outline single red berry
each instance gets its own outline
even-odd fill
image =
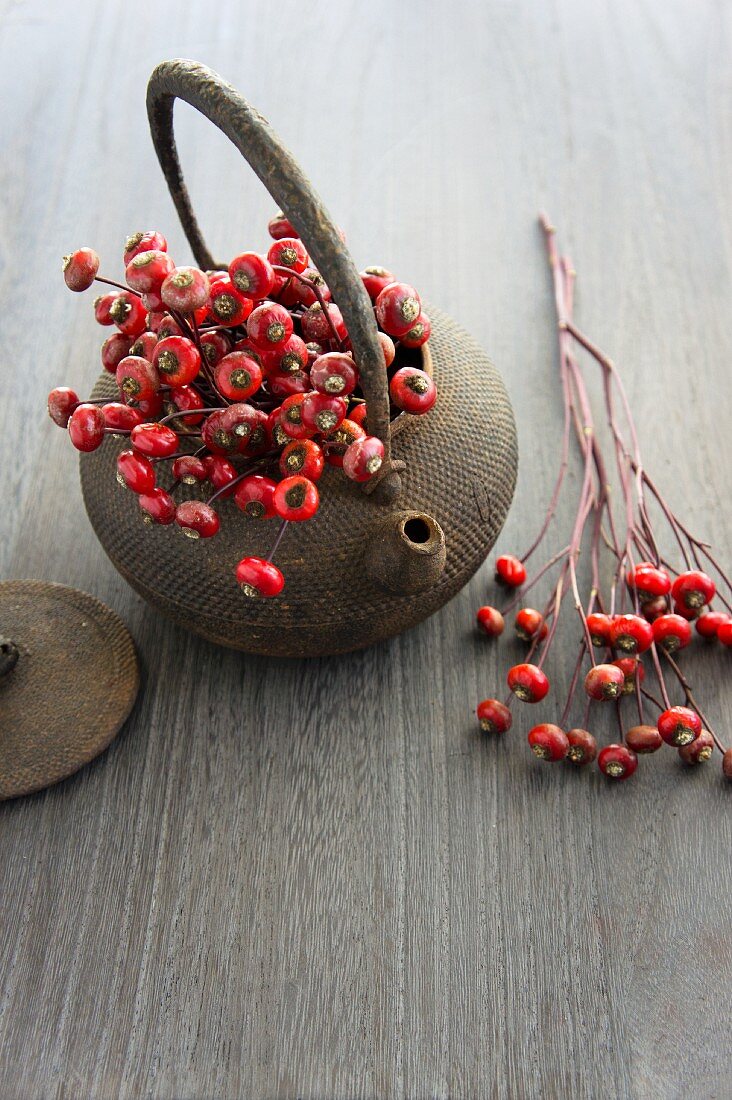
[[[624,657],[612,662],[612,664],[623,672],[624,677],[624,681],[622,689],[622,694],[627,695],[634,693],[636,682],[642,684],[645,678],[645,669],[639,659],[635,657]]]
[[[238,483],[234,491],[234,500],[237,506],[248,516],[258,519],[270,519],[276,514],[274,504],[274,495],[277,483],[267,476],[254,474],[247,477]]]
[[[132,339],[120,332],[115,332],[105,340],[101,347],[101,359],[104,369],[113,374],[115,373],[120,361],[129,354],[132,344]]]
[[[709,611],[700,615],[696,622],[696,630],[703,638],[716,638],[719,628],[728,621],[729,616],[722,612]]]
[[[234,488],[225,489],[239,476],[237,470],[229,460],[219,455],[208,455],[203,460],[206,471],[206,477],[216,491],[227,490],[220,493],[222,500],[233,495]]]
[[[164,304],[160,295],[159,291],[149,291],[151,292],[141,294],[141,300],[143,305],[147,312],[147,326],[153,331],[157,331],[151,322],[156,321],[165,313]]]
[[[637,754],[626,745],[612,744],[603,748],[598,755],[598,765],[603,774],[614,780],[624,780],[628,778],[635,772],[638,762]]]
[[[485,699],[477,707],[477,714],[482,732],[490,734],[501,734],[508,731],[511,727],[512,723],[511,711],[501,702],[495,699]]]
[[[349,420],[363,428],[367,418],[367,406],[365,402],[362,402],[355,405],[349,410],[348,417]]]
[[[105,421],[106,427],[115,430],[130,431],[139,424],[143,422],[145,418],[139,409],[119,402],[111,402],[101,406]]]
[[[426,372],[414,367],[401,367],[393,376],[389,384],[389,392],[393,404],[404,411],[413,415],[421,415],[427,412],[434,406],[438,394],[433,380]]]
[[[179,312],[190,313],[207,306],[210,290],[209,278],[196,267],[176,267],[164,280],[160,289],[160,296],[167,307]]]
[[[558,726],[551,723],[541,723],[531,729],[528,735],[528,742],[534,754],[541,759],[548,762],[557,762],[567,757],[570,749],[570,743],[566,733]]]
[[[277,240],[287,237],[298,237],[291,223],[282,212],[278,212],[268,223],[268,231],[271,237]]]
[[[266,429],[267,435],[273,447],[276,448],[285,446],[295,436],[290,436],[284,429],[282,422],[282,406],[276,408],[268,415]],[[312,433],[307,432],[303,437],[309,436]],[[299,416],[299,411],[293,415]]]
[[[217,389],[228,399],[234,401],[244,401],[255,393],[260,388],[262,381],[262,370],[260,364],[254,359],[243,352],[234,351],[225,356],[216,367],[214,376]]]
[[[239,292],[231,280],[226,275],[211,282],[210,302],[209,307],[212,318],[218,323],[229,327],[233,327],[244,324],[254,308],[252,300]]]
[[[385,333],[379,331],[378,336],[384,356],[384,364],[387,369],[391,366],[394,361],[396,354],[396,350],[393,340]]]
[[[140,231],[130,236],[125,243],[123,262],[126,267],[137,254],[153,250],[167,252],[167,242],[164,236],[157,231]]]
[[[159,416],[163,407],[163,398],[161,392],[157,391],[145,398],[130,398],[129,400],[142,415],[143,420],[152,420]]]
[[[304,476],[296,475],[282,479],[276,487],[273,499],[275,510],[280,517],[289,521],[304,521],[309,519],[316,513],[319,503],[319,496],[317,488],[314,483]]]
[[[301,274],[313,286],[298,279],[292,280],[292,288],[296,301],[308,308],[318,300],[314,287],[316,287],[322,299],[329,302],[332,296],[330,290],[321,275],[313,267],[307,267]]]
[[[168,426],[160,423],[153,422],[139,424],[131,431],[130,440],[135,450],[148,457],[169,457],[177,452],[179,445],[179,438],[176,432]]]
[[[52,390],[48,396],[47,402],[49,417],[59,426],[65,428],[74,409],[80,403],[77,393],[68,387],[59,387]]]
[[[336,352],[330,352],[319,357],[311,367],[310,376],[312,387],[323,394],[347,396],[354,392],[358,381],[358,373],[353,360],[351,356]]]
[[[597,745],[594,736],[587,730],[580,728],[573,728],[566,733],[569,744],[567,759],[578,766],[586,765],[595,760],[597,753]]]
[[[149,250],[137,253],[126,266],[125,278],[130,288],[140,293],[150,294],[160,291],[163,282],[174,269],[175,265],[172,259],[166,252],[159,250]]]
[[[262,454],[270,449],[271,443],[268,431],[268,415],[263,409],[255,409],[251,424],[251,431],[245,442],[244,448],[240,449],[240,453],[250,456],[256,456]]]
[[[192,341],[182,336],[170,336],[159,341],[155,348],[152,361],[158,372],[162,381],[174,388],[187,385],[194,381],[200,371],[201,359],[198,349]]]
[[[543,640],[546,636],[548,632],[547,625],[542,615],[537,610],[530,608],[522,608],[517,614],[515,618],[515,628],[517,636],[524,641],[531,641],[538,634],[539,640]]]
[[[165,313],[159,321],[156,328],[154,329],[160,341],[172,336],[184,336],[185,334],[182,328],[170,314]]]
[[[628,654],[642,653],[649,648],[653,641],[653,631],[650,624],[639,616],[632,614],[624,614],[613,617],[610,632],[610,641],[612,646],[619,649]]]
[[[155,367],[145,359],[141,357],[126,356],[118,365],[115,373],[117,383],[121,393],[127,398],[138,401],[150,398],[159,390],[160,382],[159,376]]]
[[[218,531],[220,525],[218,515],[210,505],[198,500],[188,500],[178,505],[175,516],[176,523],[180,526],[186,536],[193,539],[213,537]]]
[[[111,309],[117,297],[117,292],[109,292],[94,299],[94,309],[95,319],[100,325],[107,326],[114,324],[114,320],[111,314]]]
[[[647,621],[652,622],[661,615],[665,614],[668,610],[668,601],[666,597],[659,596],[652,599],[644,601],[641,606],[641,613]]]
[[[316,342],[325,347],[333,338],[331,323],[340,339],[344,339],[347,334],[341,313],[337,306],[331,303],[326,303],[327,317],[319,302],[316,302],[302,314],[300,319],[303,339],[307,342]]]
[[[384,446],[381,440],[373,436],[364,436],[364,438],[356,440],[347,450],[343,458],[343,473],[352,480],[361,483],[368,481],[380,470],[383,464],[384,452]]]
[[[716,591],[716,585],[710,576],[700,570],[690,570],[679,575],[674,581],[671,591],[675,601],[685,607],[691,609],[698,609],[712,601]]]
[[[211,367],[215,367],[221,360],[226,355],[231,351],[231,341],[229,336],[225,332],[217,331],[209,331],[201,334],[200,339],[201,346],[206,363]]]
[[[346,451],[356,440],[365,438],[366,433],[360,425],[347,418],[345,418],[336,430],[323,436],[323,441],[327,449],[326,460],[329,465],[339,468],[343,468],[343,462]]]
[[[638,754],[648,754],[656,751],[663,745],[663,740],[656,727],[649,725],[636,725],[627,730],[625,737],[626,742],[631,749]]]
[[[63,257],[63,271],[65,283],[70,290],[77,292],[82,292],[89,288],[95,280],[99,268],[100,260],[98,254],[91,248],[85,247]]]
[[[482,632],[491,637],[498,637],[503,633],[505,626],[503,615],[494,607],[487,605],[479,609],[476,616],[477,623]]]
[[[267,254],[267,259],[272,266],[280,266],[288,268],[295,272],[304,272],[309,262],[308,254],[302,242],[297,237],[279,237],[270,247]]]
[[[307,348],[303,340],[294,333],[285,341],[277,346],[271,351],[263,351],[261,354],[268,372],[290,375],[306,371],[309,365],[309,358]]]
[[[695,620],[698,616],[700,612],[700,608],[696,607],[690,607],[685,604],[678,601],[674,601],[673,608],[673,613],[680,616],[690,622]]]
[[[302,424],[312,432],[330,433],[337,429],[344,419],[347,411],[347,402],[343,397],[316,392],[312,392],[305,395],[302,402],[301,412]]]
[[[299,283],[293,274],[285,274],[275,271],[275,284],[271,296],[277,302],[289,309],[293,309],[299,303]]]
[[[417,291],[411,286],[404,283],[394,282],[386,286],[379,294],[375,302],[376,315],[380,326],[385,332],[392,336],[401,337],[413,327],[421,312],[421,302]]]
[[[247,403],[239,402],[231,405],[221,413],[221,424],[225,431],[231,433],[238,441],[238,451],[243,452],[247,446],[253,432],[259,423],[259,415],[257,410]]]
[[[690,743],[698,737],[701,731],[701,720],[694,710],[681,706],[675,706],[664,711],[658,718],[657,725],[660,734],[665,742],[677,748]]]
[[[296,474],[301,474],[312,481],[317,481],[321,476],[324,468],[325,460],[322,448],[312,440],[307,439],[294,440],[283,449],[279,459],[279,469],[284,477]]]
[[[176,504],[171,495],[160,487],[156,487],[147,494],[138,495],[138,502],[143,514],[143,521],[149,524],[169,525],[176,519]]]
[[[188,385],[170,390],[166,396],[166,412],[169,416],[177,411],[188,414],[171,422],[176,431],[200,424],[203,420],[205,414],[195,412],[206,407],[203,397],[195,387]]]
[[[210,413],[206,418],[201,427],[202,442],[212,454],[224,456],[228,456],[237,452],[246,437],[241,435],[235,434],[232,428],[228,427],[224,419],[224,411]]]
[[[186,455],[176,458],[172,465],[172,473],[174,478],[187,485],[195,485],[205,480],[207,476],[207,469],[203,461],[199,458],[193,455]]]
[[[394,282],[394,277],[392,273],[386,269],[380,266],[371,266],[364,269],[360,274],[364,286],[371,300],[375,301],[383,289]]]
[[[679,756],[686,764],[693,765],[705,762],[712,756],[714,748],[714,741],[709,731],[702,729],[699,735],[693,742],[679,747],[678,752]]]
[[[512,692],[523,702],[536,703],[542,700],[547,694],[549,690],[549,680],[543,671],[537,666],[527,663],[523,663],[513,666],[509,671],[507,677],[507,683]]]
[[[147,312],[139,297],[128,290],[116,294],[109,308],[109,315],[121,333],[134,339],[147,329]]]
[[[301,393],[294,393],[284,399],[279,411],[279,425],[285,437],[285,443],[291,439],[300,439],[309,437],[314,434],[314,429],[303,423],[302,410],[305,395]]]
[[[236,257],[229,265],[228,271],[232,282],[239,293],[253,301],[263,300],[269,296],[275,285],[275,275],[269,262],[264,256],[251,252],[245,252]]]
[[[116,479],[119,484],[126,487],[139,494],[149,494],[155,486],[156,477],[154,468],[148,459],[132,450],[123,450],[118,456],[116,461],[117,469]]]
[[[732,618],[728,618],[726,622],[722,623],[718,628],[717,635],[718,640],[726,647],[732,647]]]
[[[673,653],[689,644],[692,638],[691,628],[688,621],[681,616],[674,614],[665,614],[654,620],[652,627],[655,644],[662,646],[668,653]]]
[[[513,555],[502,555],[497,558],[495,568],[495,579],[506,586],[512,588],[520,587],[526,581],[526,570],[524,565],[518,558]]]
[[[427,315],[422,312],[413,326],[408,332],[400,337],[400,343],[407,348],[418,348],[422,346],[427,342],[431,335],[431,323]]]
[[[605,701],[618,698],[622,692],[625,680],[624,671],[612,664],[600,664],[591,668],[586,675],[584,682],[585,691],[590,698],[600,701]]]
[[[153,355],[158,343],[158,338],[157,334],[151,331],[145,331],[133,342],[129,346],[129,354],[144,358],[151,362],[153,361]],[[129,339],[123,336],[122,339]]]
[[[68,421],[68,431],[73,446],[78,450],[84,452],[91,452],[97,449],[102,443],[106,426],[103,411],[96,405],[83,403],[76,406]]]
[[[254,309],[247,321],[247,336],[257,347],[266,350],[287,341],[293,333],[293,323],[291,315],[285,307],[277,303],[265,302]]]
[[[303,395],[311,390],[309,375],[304,371],[299,370],[291,373],[272,372],[267,377],[268,388],[272,396],[279,400],[298,394]]]
[[[723,755],[722,766],[723,774],[726,779],[732,780],[732,748],[725,750]]]
[[[269,598],[277,596],[282,590],[284,586],[284,578],[282,573],[273,563],[257,557],[246,557],[239,562],[236,568],[236,577],[242,591],[247,597],[254,598],[260,597]]]
[[[593,646],[600,648],[608,647],[610,644],[610,635],[612,623],[612,619],[609,615],[595,612],[587,616],[587,625]]]
[[[641,601],[648,600],[661,596],[667,595],[671,588],[671,581],[666,571],[650,562],[641,562],[628,571],[626,579],[629,587],[637,591]]]

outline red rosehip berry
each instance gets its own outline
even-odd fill
[[[645,678],[645,669],[639,659],[632,657],[624,657],[612,662],[613,665],[621,670],[624,676],[624,682],[622,688],[622,695],[628,695],[634,693],[636,682],[642,684]]]
[[[364,438],[366,433],[360,425],[347,418],[343,420],[336,430],[323,436],[323,440],[327,447],[326,460],[329,465],[342,468],[345,454],[347,450],[356,440]]]
[[[268,432],[268,414],[263,410],[254,408],[251,423],[251,429],[243,448],[240,448],[240,453],[250,456],[257,456],[262,454],[270,448],[270,440]]]
[[[618,698],[623,690],[625,679],[624,672],[613,664],[600,664],[591,668],[586,675],[584,682],[585,691],[590,698],[600,701],[605,701]]]
[[[161,413],[163,406],[163,398],[161,393],[156,391],[146,398],[134,398],[134,406],[142,415],[142,420],[151,420],[157,417]]]
[[[246,596],[252,598],[269,598],[277,596],[282,590],[284,586],[284,577],[280,570],[272,563],[263,559],[254,557],[242,558],[236,568],[236,577],[241,589]]]
[[[219,363],[224,356],[228,354],[231,349],[231,341],[229,337],[225,332],[217,331],[209,331],[201,334],[200,338],[201,348],[206,362],[209,366],[214,367]]]
[[[197,268],[186,266],[175,268],[167,275],[160,288],[160,296],[166,307],[184,313],[192,313],[206,306],[209,298],[210,290],[210,284],[207,276]]]
[[[158,337],[158,340],[162,340],[172,336],[184,336],[185,334],[180,326],[170,314],[165,313],[160,320],[155,331]]]
[[[315,287],[324,301],[330,301],[332,296],[330,290],[321,275],[313,267],[308,267],[301,273],[313,286],[298,280],[292,280],[291,288],[297,302],[308,308],[318,300]]]
[[[252,300],[238,292],[232,281],[226,275],[211,282],[211,287],[209,308],[211,316],[219,323],[229,327],[233,327],[244,324],[254,308]]]
[[[364,269],[360,274],[364,286],[371,300],[374,302],[384,288],[395,281],[392,273],[386,269],[380,266],[371,266]]]
[[[427,342],[431,335],[431,324],[427,315],[422,312],[413,326],[408,332],[400,337],[400,343],[407,348],[418,348],[422,346]]]
[[[570,762],[580,766],[586,765],[595,760],[597,753],[597,745],[594,736],[587,730],[580,728],[572,728],[567,733],[569,747],[567,758]]]
[[[234,491],[234,500],[237,506],[248,516],[258,519],[270,519],[276,514],[274,504],[274,493],[277,486],[276,482],[266,476],[254,474],[247,477],[238,483]]]
[[[77,393],[68,387],[59,387],[50,391],[47,402],[49,416],[58,426],[66,428],[75,407],[80,403]]]
[[[147,294],[158,292],[167,276],[173,271],[175,266],[173,260],[166,252],[159,250],[149,250],[137,253],[126,266],[125,277],[130,288],[138,292]]]
[[[234,258],[231,262],[228,269],[230,279],[238,292],[253,301],[263,300],[269,296],[275,285],[275,274],[269,261],[261,255],[251,252],[245,252]]]
[[[520,587],[526,581],[526,570],[524,565],[518,558],[513,555],[502,555],[497,558],[495,568],[495,579],[506,586],[512,588]]]
[[[570,749],[570,744],[567,734],[558,726],[551,723],[541,723],[531,729],[528,735],[528,742],[534,754],[539,758],[547,762],[557,762],[567,757]]]
[[[95,319],[97,323],[103,326],[109,326],[115,323],[111,315],[111,308],[117,297],[117,292],[109,292],[105,294],[98,296],[93,303]]]
[[[310,376],[312,387],[323,394],[347,396],[354,392],[358,381],[358,374],[353,359],[348,355],[336,352],[330,352],[319,357],[311,367]]]
[[[188,500],[178,505],[175,516],[175,520],[187,537],[193,539],[213,537],[218,531],[220,525],[218,515],[210,505],[198,500]]]
[[[89,288],[95,280],[99,268],[100,260],[98,254],[91,248],[85,247],[63,257],[63,271],[65,283],[69,289],[75,292],[82,292]]]
[[[387,369],[391,366],[394,361],[396,354],[395,344],[389,336],[379,330],[378,335],[384,357],[384,364]]]
[[[356,440],[347,450],[343,458],[343,473],[352,480],[361,483],[368,481],[380,470],[383,464],[384,452],[384,446],[381,440],[372,436],[365,436],[364,438]]]
[[[268,231],[271,237],[277,240],[284,238],[284,237],[297,238],[298,236],[289,220],[282,212],[278,212],[268,223]]]
[[[435,383],[427,373],[415,367],[401,367],[393,376],[389,385],[390,398],[395,406],[412,415],[421,415],[427,413],[435,404],[437,393]]]
[[[147,326],[147,312],[139,297],[131,292],[124,291],[115,295],[114,299],[109,308],[109,316],[123,334],[135,339],[145,331]]]
[[[714,741],[709,731],[702,729],[699,735],[694,741],[680,747],[678,750],[679,757],[688,765],[696,765],[708,761],[712,755],[714,748]]]
[[[609,615],[601,613],[591,613],[587,618],[587,624],[593,647],[602,648],[610,646],[610,635],[612,623],[612,619]]]
[[[143,521],[148,524],[170,525],[176,518],[176,504],[171,495],[160,487],[156,487],[147,494],[138,495],[138,503],[143,515]]]
[[[603,748],[598,755],[598,765],[603,774],[614,780],[624,780],[628,778],[635,772],[638,762],[637,754],[626,745],[612,744]]]
[[[309,364],[309,355],[304,341],[294,333],[289,339],[278,345],[271,351],[263,351],[261,355],[265,364],[267,371],[283,375],[305,374]]]
[[[302,242],[297,237],[280,237],[270,247],[267,254],[267,259],[271,265],[286,267],[297,273],[304,272],[309,262],[309,256]]]
[[[683,706],[674,706],[664,711],[659,717],[657,723],[658,730],[663,740],[668,744],[678,747],[691,743],[699,736],[702,727],[700,718],[695,711]]]
[[[293,322],[290,314],[285,307],[277,303],[265,302],[254,309],[247,321],[247,336],[257,348],[266,350],[281,344],[289,339],[293,332]]]
[[[663,745],[663,740],[656,727],[649,725],[636,725],[627,730],[625,737],[626,742],[633,751],[638,754],[648,754],[656,751]]]
[[[503,615],[494,607],[487,605],[480,608],[477,613],[476,618],[478,626],[483,633],[490,637],[498,637],[503,633],[505,626]]]
[[[305,395],[302,401],[301,410],[302,423],[310,432],[330,433],[337,429],[345,418],[347,407],[347,402],[343,397],[321,393],[314,391]]]
[[[628,571],[626,579],[629,587],[637,591],[641,601],[648,600],[661,596],[667,595],[671,588],[671,581],[667,573],[662,568],[654,566],[651,562],[641,562]]]
[[[722,766],[723,774],[726,779],[732,780],[732,748],[725,750],[723,755]]]
[[[225,356],[219,363],[215,370],[214,376],[217,389],[229,400],[240,402],[253,395],[260,388],[262,381],[262,370],[260,364],[254,359],[242,351],[234,351]]]
[[[319,504],[319,495],[316,485],[306,477],[299,475],[295,475],[281,480],[275,490],[273,500],[275,511],[280,518],[296,522],[308,520],[317,512]]]
[[[117,467],[116,479],[119,484],[128,488],[138,494],[149,494],[155,486],[156,477],[154,468],[148,459],[132,450],[124,450],[118,455],[116,463]]]
[[[198,349],[192,341],[182,336],[170,336],[159,341],[155,346],[152,361],[160,376],[162,381],[174,388],[187,385],[194,381],[200,371],[201,359]]]
[[[158,343],[158,338],[157,334],[151,331],[144,331],[134,342],[130,343],[129,354],[147,359],[151,363],[153,359],[153,354]],[[122,339],[129,339],[124,337]]]
[[[310,391],[310,380],[307,372],[299,371],[284,374],[279,372],[272,372],[267,377],[268,388],[272,396],[278,399],[282,399],[297,394],[302,395]]]
[[[417,291],[411,286],[405,283],[393,282],[382,289],[375,301],[376,314],[380,327],[391,336],[400,337],[407,333],[415,324],[421,312],[421,302]]]
[[[104,369],[113,374],[115,373],[120,361],[129,354],[133,342],[131,338],[126,336],[120,332],[115,332],[105,340],[101,347],[101,359]]]
[[[717,628],[717,637],[720,643],[726,647],[732,647],[732,618],[728,619]]]
[[[160,423],[150,422],[139,424],[131,430],[130,440],[136,451],[148,457],[169,457],[177,452],[179,444],[179,438],[176,432],[168,426]]]
[[[654,620],[652,628],[655,644],[662,646],[668,653],[673,653],[689,644],[692,638],[691,627],[686,619],[676,614],[665,614]]]
[[[482,732],[490,734],[501,734],[508,731],[511,727],[512,723],[511,711],[501,702],[495,699],[485,699],[477,707],[477,714]]]
[[[684,607],[695,610],[711,602],[716,592],[716,585],[710,576],[700,570],[690,570],[679,575],[674,581],[671,591],[674,600]]]
[[[515,628],[517,636],[524,641],[532,641],[538,633],[539,640],[543,640],[546,636],[548,632],[548,627],[542,615],[537,610],[530,608],[521,608],[515,618]]]
[[[659,596],[652,599],[644,601],[641,606],[641,613],[647,621],[652,622],[661,615],[668,611],[668,601],[666,597]]]
[[[237,470],[230,461],[219,455],[210,455],[203,458],[207,478],[215,490],[223,490],[237,478]],[[231,496],[234,491],[233,487],[220,494],[223,499]]]
[[[295,393],[286,397],[280,408],[278,416],[278,424],[283,434],[283,442],[287,443],[290,439],[302,439],[314,435],[314,430],[303,423],[302,414],[302,407],[305,395],[301,393]],[[275,439],[275,443],[279,443],[279,439]]]
[[[175,479],[187,485],[195,485],[205,480],[207,476],[207,467],[201,459],[193,455],[184,455],[176,458],[172,465],[172,474]]]
[[[202,442],[213,455],[227,456],[236,453],[247,436],[235,434],[232,428],[227,426],[223,411],[211,413],[207,416],[201,427]]]
[[[317,481],[322,475],[325,463],[325,458],[321,447],[312,440],[307,438],[290,442],[283,450],[279,459],[279,469],[284,477],[296,474],[301,474],[312,481]]]
[[[301,328],[303,339],[307,342],[316,342],[324,346],[328,345],[332,339],[333,335],[331,328],[331,323],[340,339],[344,339],[347,334],[341,313],[337,306],[331,303],[326,303],[327,317],[319,302],[316,302],[301,315]]]
[[[103,412],[97,405],[83,403],[76,406],[68,421],[68,431],[73,446],[78,450],[84,452],[91,452],[97,449],[102,443],[106,426]]]
[[[125,244],[123,261],[126,268],[133,258],[140,253],[150,251],[156,251],[167,252],[167,242],[164,236],[157,231],[150,230],[137,232],[128,238]]]
[[[610,641],[612,646],[619,649],[628,654],[642,653],[649,648],[653,641],[653,631],[650,624],[639,616],[632,614],[616,615],[612,621],[610,631]]]
[[[685,604],[678,601],[674,601],[673,608],[673,613],[689,621],[695,620],[698,616],[700,612],[700,608],[690,607]]]
[[[699,634],[706,639],[712,638],[716,638],[719,628],[728,621],[729,616],[722,612],[709,611],[700,615],[696,622],[696,629]]]
[[[139,401],[150,398],[159,390],[160,380],[156,368],[149,362],[141,357],[126,356],[118,365],[115,373],[117,383],[121,393],[129,400]]]
[[[365,425],[367,417],[367,406],[365,402],[360,403],[355,405],[349,410],[348,419],[352,422],[363,428]]]
[[[196,414],[195,410],[203,410],[206,406],[204,400],[199,391],[190,385],[175,388],[167,393],[166,412],[171,415],[177,411],[188,414],[172,422],[173,426],[178,429],[198,425],[203,421],[205,413]]]
[[[114,430],[130,431],[145,419],[139,409],[119,402],[111,402],[101,406],[107,428]]]
[[[526,662],[512,667],[507,674],[507,683],[512,692],[522,701],[530,703],[536,703],[540,701],[547,695],[550,686],[548,678],[538,666]]]

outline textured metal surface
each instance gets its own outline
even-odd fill
[[[321,482],[321,508],[313,521],[290,525],[276,560],[287,578],[283,595],[272,601],[249,601],[238,591],[232,570],[244,554],[266,555],[274,536],[274,524],[245,517],[232,502],[220,502],[221,532],[213,539],[190,542],[177,527],[151,528],[143,525],[135,497],[115,482],[115,460],[124,443],[113,439],[81,459],[82,488],[87,511],[99,539],[115,566],[145,599],[183,625],[216,642],[259,653],[287,656],[307,656],[341,652],[368,645],[412,627],[442,606],[467,582],[493,547],[512,499],[517,465],[515,425],[503,383],[484,352],[446,316],[428,306],[434,329],[431,339],[432,368],[439,392],[438,404],[424,418],[415,418],[394,439],[394,459],[405,461],[402,496],[393,507],[366,496],[338,470],[327,468]],[[389,516],[405,509],[424,513],[436,520],[446,536],[445,570],[429,590],[405,597],[388,593],[368,577],[364,561]],[[114,384],[107,374],[98,383],[93,396],[112,395]]]
[[[105,751],[132,709],[139,685],[138,664],[132,639],[120,618],[96,598],[67,586],[37,581],[9,581],[0,584],[0,622],[5,635],[19,647],[17,665],[0,680],[0,800],[18,797],[44,788],[67,777]]]

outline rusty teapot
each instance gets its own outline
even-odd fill
[[[266,556],[272,539],[270,525],[243,515],[230,501],[220,501],[221,529],[216,538],[191,542],[174,527],[145,528],[129,498],[115,483],[115,462],[123,443],[112,437],[100,450],[81,456],[81,482],[85,505],[95,533],[118,572],[153,606],[183,626],[217,643],[259,654],[299,657],[340,653],[369,645],[406,630],[439,609],[465,585],[487,556],[503,525],[516,484],[517,452],[514,419],[502,380],[481,348],[446,316],[427,304],[433,332],[428,343],[418,350],[398,349],[399,365],[416,364],[434,375],[440,396],[429,414],[416,418],[391,409],[373,309],[354,263],[333,222],[313,188],[264,118],[212,70],[189,60],[172,60],[157,65],[148,83],[147,108],[153,142],[172,197],[198,266],[210,270],[218,267],[200,232],[185,185],[173,135],[173,107],[177,98],[194,107],[223,132],[243,155],[302,239],[345,319],[369,412],[369,431],[384,442],[385,457],[378,481],[359,485],[326,466],[317,518],[306,524],[291,524],[276,558],[287,580],[282,594],[273,600],[245,599],[236,584],[232,567],[243,554]],[[116,396],[115,380],[105,373],[96,385],[93,397]]]

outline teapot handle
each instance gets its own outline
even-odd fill
[[[205,270],[228,266],[216,264],[200,232],[183,177],[173,132],[173,110],[175,98],[182,99],[205,116],[226,135],[244,157],[304,241],[315,264],[330,289],[342,313],[359,368],[360,382],[369,410],[369,431],[383,441],[385,454],[378,486],[379,495],[394,499],[401,489],[399,475],[392,463],[389,403],[387,377],[373,308],[354,263],[332,219],[307,178],[265,119],[229,84],[210,68],[189,60],[178,59],[160,63],[151,74],[147,90],[147,110],[153,144],[181,222],[198,265]]]

